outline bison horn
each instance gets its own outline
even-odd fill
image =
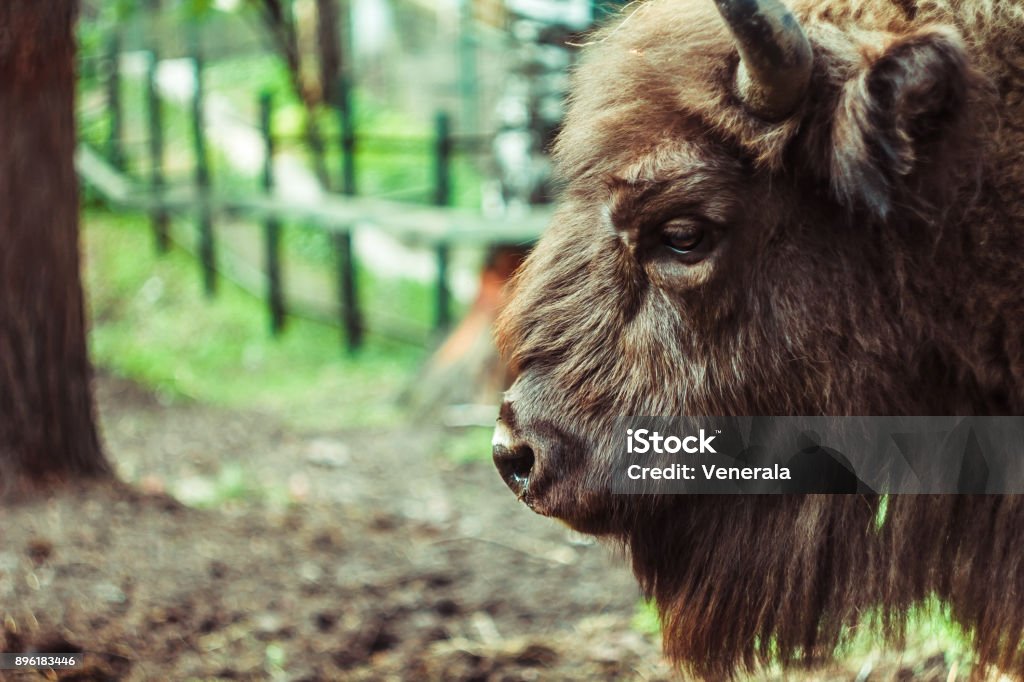
[[[810,78],[812,59],[811,47],[797,19],[779,0],[714,0],[718,9],[736,40],[741,59],[736,76],[736,88],[741,99],[750,111],[767,120],[779,120],[789,115],[803,98]]]

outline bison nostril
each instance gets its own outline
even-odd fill
[[[528,446],[523,445],[513,448],[509,448],[502,445],[493,445],[493,460],[502,478],[511,490],[517,495],[521,495],[525,490],[529,482],[530,475],[535,462],[534,451]]]

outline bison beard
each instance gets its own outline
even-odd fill
[[[555,157],[566,184],[558,216],[518,274],[497,331],[502,350],[519,374],[502,410],[494,457],[510,486],[532,508],[583,530],[619,540],[629,549],[636,575],[661,610],[667,654],[703,677],[721,678],[769,659],[808,664],[831,654],[848,628],[872,613],[889,637],[900,639],[908,608],[937,597],[969,634],[982,664],[1024,677],[1024,498],[993,496],[895,496],[884,505],[872,496],[670,497],[611,495],[607,471],[613,417],[624,415],[915,415],[1024,413],[1024,48],[1024,5],[1014,2],[800,0],[791,4],[814,54],[808,86],[795,106],[755,110],[736,81],[739,60],[735,38],[710,0],[651,0],[595,37],[583,59]],[[667,249],[680,241],[693,249]]]

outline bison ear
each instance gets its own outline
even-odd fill
[[[969,73],[968,58],[959,34],[953,28],[933,27],[893,39],[886,48],[843,87],[833,122],[831,172],[832,184],[838,198],[848,204],[869,210],[878,218],[885,219],[895,207],[930,196],[941,189],[943,169],[954,161],[952,157],[959,145],[967,106]]]

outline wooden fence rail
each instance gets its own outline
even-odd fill
[[[193,217],[201,227],[203,219],[209,219],[209,246],[200,243],[199,255],[213,252],[216,216],[244,215],[264,225],[264,282],[272,331],[281,331],[286,314],[281,278],[279,226],[283,221],[297,222],[328,233],[335,244],[337,273],[337,318],[347,349],[356,351],[364,338],[364,316],[355,283],[356,255],[352,246],[354,233],[360,230],[377,230],[405,244],[434,252],[437,263],[435,326],[441,332],[450,325],[449,261],[452,248],[481,247],[506,244],[525,245],[533,243],[551,219],[550,210],[539,210],[517,218],[487,218],[473,211],[439,206],[419,206],[365,197],[329,195],[310,203],[274,195],[272,171],[264,173],[265,194],[235,194],[213,191],[199,183],[191,187],[142,186],[118,170],[91,146],[79,144],[75,164],[83,182],[106,201],[114,206],[164,217],[174,215]],[[162,224],[154,217],[154,226]],[[204,284],[208,281],[204,267]]]
[[[109,116],[104,156],[83,142],[78,148],[77,167],[82,180],[110,204],[150,214],[157,251],[165,251],[169,244],[171,215],[185,216],[195,224],[195,243],[188,245],[200,261],[203,289],[208,296],[216,294],[219,261],[215,221],[226,215],[240,215],[262,224],[263,264],[257,273],[250,264],[235,269],[246,273],[248,288],[259,290],[266,297],[271,332],[278,335],[285,327],[288,312],[284,292],[281,251],[283,223],[297,223],[327,233],[335,254],[337,304],[333,315],[342,329],[347,349],[356,351],[365,336],[366,324],[357,284],[353,234],[359,230],[377,230],[405,244],[429,251],[436,261],[434,332],[442,335],[452,324],[449,272],[453,248],[531,244],[549,221],[549,211],[540,211],[515,219],[489,219],[476,212],[451,208],[453,192],[452,170],[455,154],[480,153],[491,147],[492,135],[455,135],[447,113],[437,113],[432,139],[364,135],[356,130],[351,84],[343,78],[337,90],[338,135],[329,141],[340,150],[339,191],[314,201],[289,199],[275,194],[274,157],[277,145],[290,139],[273,134],[273,97],[268,93],[259,94],[259,129],[263,137],[265,157],[259,192],[235,193],[219,190],[210,169],[204,105],[204,62],[198,32],[188,35],[193,62],[194,91],[189,114],[194,163],[191,184],[177,185],[167,180],[164,165],[168,145],[163,128],[164,118],[156,79],[159,60],[155,52],[148,55],[144,87],[147,135],[144,144],[149,168],[136,180],[129,169],[124,130],[120,67],[121,38],[115,30],[107,47],[106,106]],[[421,206],[358,195],[357,148],[376,146],[395,154],[429,150],[432,163],[428,203]]]

